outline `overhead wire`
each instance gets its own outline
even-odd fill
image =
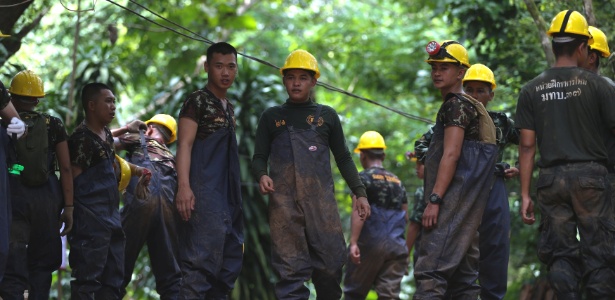
[[[111,0],[105,0],[155,25],[159,26],[184,37],[197,41],[213,44],[214,42],[189,29],[182,26],[164,17],[141,4],[140,4],[133,0],[127,0],[130,2],[151,13],[157,17],[197,37],[195,37],[185,34],[165,25],[161,24],[146,17],[131,9]],[[398,114],[407,118],[431,124],[435,122],[431,120],[423,117],[413,115],[385,105],[375,101],[352,93],[342,89],[320,81],[316,84],[326,89],[340,93],[378,106]],[[243,53],[238,52],[239,55],[279,70],[279,67],[269,62]]]

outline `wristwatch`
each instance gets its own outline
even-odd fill
[[[433,204],[440,204],[442,203],[442,199],[438,194],[434,193],[432,193],[429,198],[429,202]]]

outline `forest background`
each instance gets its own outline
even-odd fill
[[[205,50],[212,41],[228,41],[239,49],[239,74],[230,92],[236,108],[245,218],[245,262],[232,299],[274,299],[272,287],[276,279],[270,266],[270,243],[267,219],[267,198],[258,194],[256,181],[249,172],[257,121],[264,108],[285,102],[286,94],[277,69],[293,49],[307,49],[318,59],[322,76],[314,94],[317,101],[334,107],[339,113],[350,150],[355,147],[361,134],[367,130],[376,130],[384,136],[388,147],[385,167],[402,178],[410,197],[421,183],[415,176],[413,163],[405,158],[405,152],[413,150],[413,143],[430,126],[441,103],[439,92],[432,87],[425,46],[430,40],[456,39],[469,49],[471,63],[483,63],[494,71],[498,85],[495,99],[488,108],[514,116],[518,91],[522,85],[553,63],[549,40],[545,33],[553,16],[563,9],[574,9],[586,15],[590,24],[600,27],[612,40],[614,1],[518,0],[427,0],[405,1],[381,0],[236,0],[98,1],[0,0],[0,30],[13,37],[0,40],[0,79],[6,86],[19,70],[31,69],[43,78],[47,95],[38,108],[64,120],[69,133],[83,118],[78,92],[86,82],[101,81],[112,86],[119,101],[114,128],[137,118],[145,120],[159,112],[176,116],[187,94],[204,86],[207,76],[203,70]],[[508,299],[545,299],[544,277],[546,269],[536,258],[537,225],[522,225],[519,215],[519,180],[508,180],[512,224]],[[157,299],[154,280],[145,250],[135,270],[127,299]],[[333,165],[336,183],[336,194],[347,238],[349,237],[350,191]],[[53,299],[69,299],[69,270],[54,273]],[[411,265],[403,282],[401,299],[410,299],[414,289]],[[614,73],[612,59],[603,59],[601,72],[612,79]],[[512,164],[517,160],[517,148],[508,147],[505,160]]]

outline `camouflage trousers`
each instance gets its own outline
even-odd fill
[[[549,273],[548,278],[559,299],[581,299],[583,285],[588,299],[615,299],[615,227],[615,223],[610,195],[610,188],[606,181],[607,170],[604,166],[591,162],[582,163],[570,163],[541,169],[537,184],[538,203],[542,214],[538,252],[539,259],[548,266]],[[577,238],[577,231],[580,237],[580,242]]]

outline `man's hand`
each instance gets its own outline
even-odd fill
[[[274,185],[274,184],[271,178],[267,175],[262,175],[259,182],[260,193],[263,195],[269,194],[275,192]]]
[[[126,128],[129,133],[139,133],[139,129],[147,130],[147,126],[143,121],[137,120],[133,120],[135,121],[132,121],[126,125]]]
[[[356,210],[361,220],[364,220],[368,218],[371,214],[371,208],[368,201],[366,197],[358,197],[357,199],[355,195],[353,195],[353,202],[355,205],[354,210]]]
[[[189,188],[179,188],[176,195],[175,202],[176,206],[182,220],[187,221],[191,218],[191,211],[194,210],[195,204],[195,197],[191,189]]]
[[[62,222],[64,224],[64,228],[60,234],[63,236],[67,235],[72,229],[73,223],[73,215],[74,207],[72,206],[65,206],[61,215],[61,224]]]
[[[427,207],[425,209],[424,214],[423,212],[422,224],[425,229],[430,229],[436,226],[438,218],[439,210],[440,205],[438,204],[428,203]]]
[[[360,250],[357,244],[356,243],[350,245],[350,254],[349,252],[350,258],[351,260],[354,264],[359,265],[361,264],[360,255]]]
[[[17,139],[21,138],[24,134],[26,130],[26,127],[24,122],[18,118],[14,117],[13,117],[7,127],[7,133],[11,138],[14,133],[16,135]]]
[[[519,175],[519,169],[518,169],[515,167],[510,167],[510,168],[505,170],[504,173],[504,175],[506,179],[510,179]]]
[[[149,185],[151,178],[152,174],[150,170],[146,168],[142,167],[140,176],[144,176],[144,182],[145,186],[149,186]]]
[[[534,204],[532,199],[528,196],[522,196],[522,205],[520,210],[520,214],[524,223],[528,225],[532,225],[535,221],[534,210]]]

